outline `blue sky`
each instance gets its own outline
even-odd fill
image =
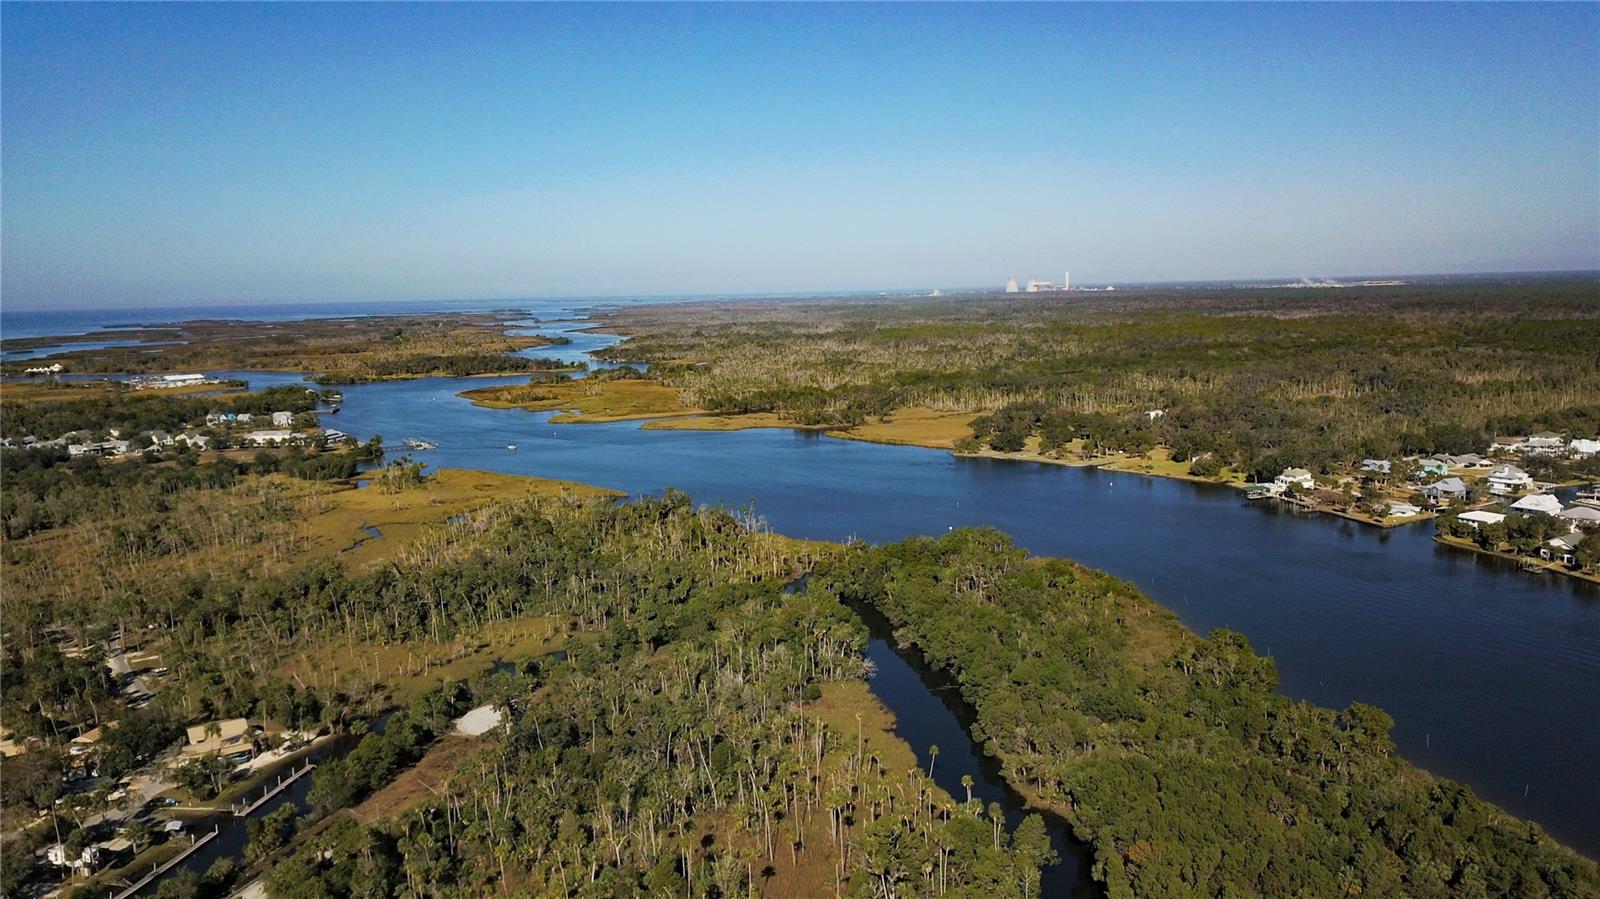
[[[871,289],[1000,284],[1009,273],[1088,282],[1391,273],[1600,268],[1600,7],[1593,5],[759,5],[6,5],[0,11],[4,303],[15,308],[212,302]]]

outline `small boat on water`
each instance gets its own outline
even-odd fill
[[[506,447],[507,451],[513,451],[513,452],[517,450],[517,444],[513,443],[508,443]]]
[[[328,409],[328,414],[338,414],[341,408],[339,405],[335,404]]]
[[[404,439],[403,443],[407,448],[418,451],[432,450],[437,449],[439,445],[435,442],[419,438],[409,437]]]

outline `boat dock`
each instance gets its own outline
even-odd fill
[[[235,817],[247,817],[262,805],[299,779],[314,769],[316,765],[308,760],[304,766],[292,772],[286,776],[280,776],[274,784],[266,788],[261,796],[253,801],[233,804],[230,807]]]
[[[218,836],[220,828],[214,826],[213,831],[195,840],[192,844],[177,855],[153,869],[142,878],[119,892],[113,893],[110,899],[126,899],[139,891],[166,872],[183,861],[192,854]]]

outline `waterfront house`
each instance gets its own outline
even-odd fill
[[[1456,519],[1467,524],[1476,529],[1484,525],[1498,524],[1508,517],[1504,514],[1479,510],[1472,510],[1460,514]]]
[[[1274,485],[1281,491],[1292,486],[1299,489],[1308,490],[1314,489],[1315,485],[1314,479],[1309,471],[1303,468],[1287,468],[1274,479]]]
[[[1551,516],[1556,515],[1562,511],[1562,503],[1555,497],[1548,494],[1532,494],[1522,498],[1511,504],[1509,508],[1513,511],[1525,514],[1539,514]]]
[[[1575,564],[1577,548],[1585,535],[1579,534],[1571,534],[1551,539],[1539,550],[1539,555],[1544,559],[1570,565]]]
[[[1533,486],[1533,480],[1526,472],[1515,466],[1507,464],[1499,467],[1490,472],[1487,479],[1490,492],[1499,495],[1511,495]]]
[[[1557,518],[1568,523],[1575,529],[1580,528],[1592,528],[1600,525],[1600,509],[1589,506],[1573,505],[1555,514]]]
[[[1592,439],[1576,438],[1570,441],[1568,448],[1571,455],[1581,458],[1587,458],[1600,453],[1600,439]]]
[[[1441,505],[1466,500],[1470,488],[1458,477],[1448,477],[1432,484],[1423,486],[1421,491],[1434,505]]]
[[[246,445],[261,446],[279,446],[290,442],[295,436],[291,431],[284,429],[275,429],[273,430],[253,430],[243,435],[241,439]]]
[[[182,750],[187,757],[195,757],[213,754],[228,754],[252,751],[254,728],[246,718],[233,718],[189,726],[186,730],[188,744]]]
[[[1416,506],[1409,503],[1399,502],[1395,502],[1390,505],[1387,511],[1387,517],[1409,517],[1421,514],[1422,510]]]
[[[293,413],[286,411],[276,411],[271,414],[272,425],[276,428],[287,428],[291,426],[293,421]]]
[[[328,446],[333,446],[344,442],[349,439],[349,435],[336,429],[325,429],[322,435],[324,444]]]
[[[1449,472],[1449,465],[1447,461],[1436,456],[1420,460],[1417,469],[1420,474],[1441,477],[1447,476]]]

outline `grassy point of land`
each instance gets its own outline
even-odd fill
[[[701,410],[684,405],[679,389],[644,379],[609,380],[581,379],[554,381],[535,380],[528,384],[474,389],[462,392],[461,396],[482,407],[536,411],[559,410],[563,413],[551,418],[556,423],[608,422],[693,414]]]
[[[57,402],[90,399],[101,399],[118,394],[135,394],[127,386],[115,380],[98,380],[75,382],[52,382],[45,380],[28,381],[6,380],[0,387],[0,397],[7,403]],[[245,388],[214,384],[199,384],[137,392],[140,396],[156,396],[235,395],[245,392]]]
[[[329,494],[324,510],[305,523],[306,552],[318,558],[341,553],[352,563],[359,566],[391,560],[424,529],[489,503],[515,498],[568,496],[579,498],[622,495],[618,492],[574,482],[525,477],[473,470],[443,469],[422,488],[388,494],[375,489],[348,489]],[[364,528],[375,527],[382,536],[374,538]]]

